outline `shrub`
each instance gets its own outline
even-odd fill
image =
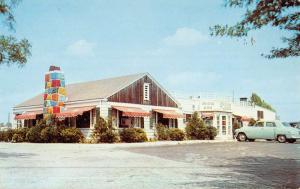
[[[41,129],[41,140],[44,142],[49,143],[53,143],[62,142],[62,137],[61,139],[60,132],[63,130],[61,129],[60,129],[56,126],[49,126],[45,127],[42,131]]]
[[[168,140],[170,139],[169,134],[169,130],[167,127],[160,123],[156,125],[156,136],[158,140]]]
[[[84,139],[83,135],[79,129],[77,128],[65,128],[67,129],[63,129],[61,132],[62,141],[66,143],[75,143],[79,142]]]
[[[194,112],[194,113],[191,118],[187,124],[186,129],[186,133],[188,138],[193,140],[200,139],[204,139],[208,137],[206,137],[207,131],[207,129],[203,121],[203,120],[200,119],[197,112]]]
[[[121,140],[124,142],[132,143],[135,142],[143,142],[147,141],[147,137],[146,134],[143,129],[139,128],[126,128],[122,130],[120,134]]]
[[[97,120],[93,133],[92,137],[98,144],[99,142],[106,143],[112,143],[117,142],[119,141],[119,137],[118,132],[117,130],[113,128],[111,121],[107,122],[106,120],[101,117]]]
[[[183,141],[185,138],[185,133],[181,130],[177,128],[171,128],[170,130],[169,128],[169,132],[168,130],[170,140],[175,141]]]
[[[27,133],[29,129],[27,128],[17,128],[19,129],[14,129],[13,132],[14,133],[12,138],[12,142],[25,142],[27,141],[26,136]]]
[[[7,142],[8,142],[12,141],[13,133],[14,135],[14,131],[13,129],[9,129],[5,131],[0,131],[0,141]]]
[[[12,138],[12,142],[16,142],[16,143],[20,142],[24,142],[26,137],[25,137],[21,134],[15,133]]]
[[[8,131],[0,131],[0,141],[7,142],[12,141],[9,139],[8,132]]]
[[[37,125],[33,127],[31,127],[28,131],[26,135],[26,140],[33,143],[38,143],[43,142],[42,138],[41,137],[41,132],[45,127],[45,125],[41,124],[42,125]]]
[[[214,140],[217,135],[217,129],[215,127],[209,126],[207,128],[207,139],[212,140]]]

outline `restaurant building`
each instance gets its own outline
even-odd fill
[[[218,133],[217,138],[226,139],[233,139],[233,131],[232,127],[235,122],[241,126],[247,125],[251,119],[258,120],[264,119],[267,120],[276,120],[276,112],[266,109],[256,105],[251,104],[246,98],[241,98],[237,101],[235,101],[230,97],[219,97],[216,95],[203,95],[196,97],[183,98],[185,97],[176,97],[181,105],[183,112],[185,116],[184,123],[188,120],[194,112],[198,112],[199,115],[208,126],[212,126],[216,128]]]
[[[176,99],[171,96],[149,73],[143,73],[131,75],[79,83],[65,85],[66,98],[62,111],[52,114],[66,125],[79,128],[85,136],[90,136],[91,132],[95,125],[97,118],[102,117],[106,119],[111,119],[114,127],[118,129],[133,127],[143,128],[149,138],[154,137],[154,128],[157,123],[161,123],[169,127],[179,128],[184,129],[185,125],[183,121],[183,114]],[[44,104],[46,94],[42,93],[13,107],[13,113],[15,116],[13,123],[14,127],[21,126],[26,126],[28,127],[36,125],[37,121],[43,119],[45,112]]]

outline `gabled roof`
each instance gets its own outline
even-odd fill
[[[77,101],[97,99],[105,99],[113,95],[138,80],[147,75],[149,77],[168,95],[169,95],[172,100],[178,104],[176,100],[157,82],[154,79],[150,74],[146,73],[140,73],[136,74],[118,77],[104,79],[100,80],[85,82],[77,83],[66,85],[66,89],[68,100],[67,102],[72,102]],[[38,106],[43,104],[43,93],[21,103],[15,106],[14,108],[18,108],[32,106]]]
[[[107,98],[112,95],[136,81],[146,75],[148,73],[140,73],[138,74],[130,75],[105,79],[93,81],[77,83],[66,85],[67,96],[68,98],[68,102],[83,100],[98,99],[102,99]],[[15,106],[14,108],[30,106],[42,105],[43,103],[43,93],[38,95]]]

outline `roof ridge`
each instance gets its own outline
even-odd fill
[[[148,73],[146,72],[142,72],[140,73],[125,75],[117,76],[113,77],[109,77],[101,79],[94,80],[84,81],[72,83],[66,84],[66,86],[78,84],[82,84],[86,83],[97,82],[106,80],[117,79],[129,77],[134,76],[144,75]]]

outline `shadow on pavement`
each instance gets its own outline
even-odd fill
[[[0,158],[10,158],[14,157],[19,158],[26,158],[31,157],[36,155],[37,154],[31,153],[14,153],[16,152],[10,153],[6,153],[0,152]]]
[[[229,164],[216,166],[210,165],[211,167],[220,168],[228,168],[231,172],[216,174],[212,174],[208,175],[204,173],[203,175],[215,178],[221,178],[225,180],[217,181],[209,181],[193,183],[186,183],[182,185],[187,186],[207,187],[218,188],[286,188],[300,188],[300,159],[284,159],[273,157],[247,157],[242,157],[231,159]]]

